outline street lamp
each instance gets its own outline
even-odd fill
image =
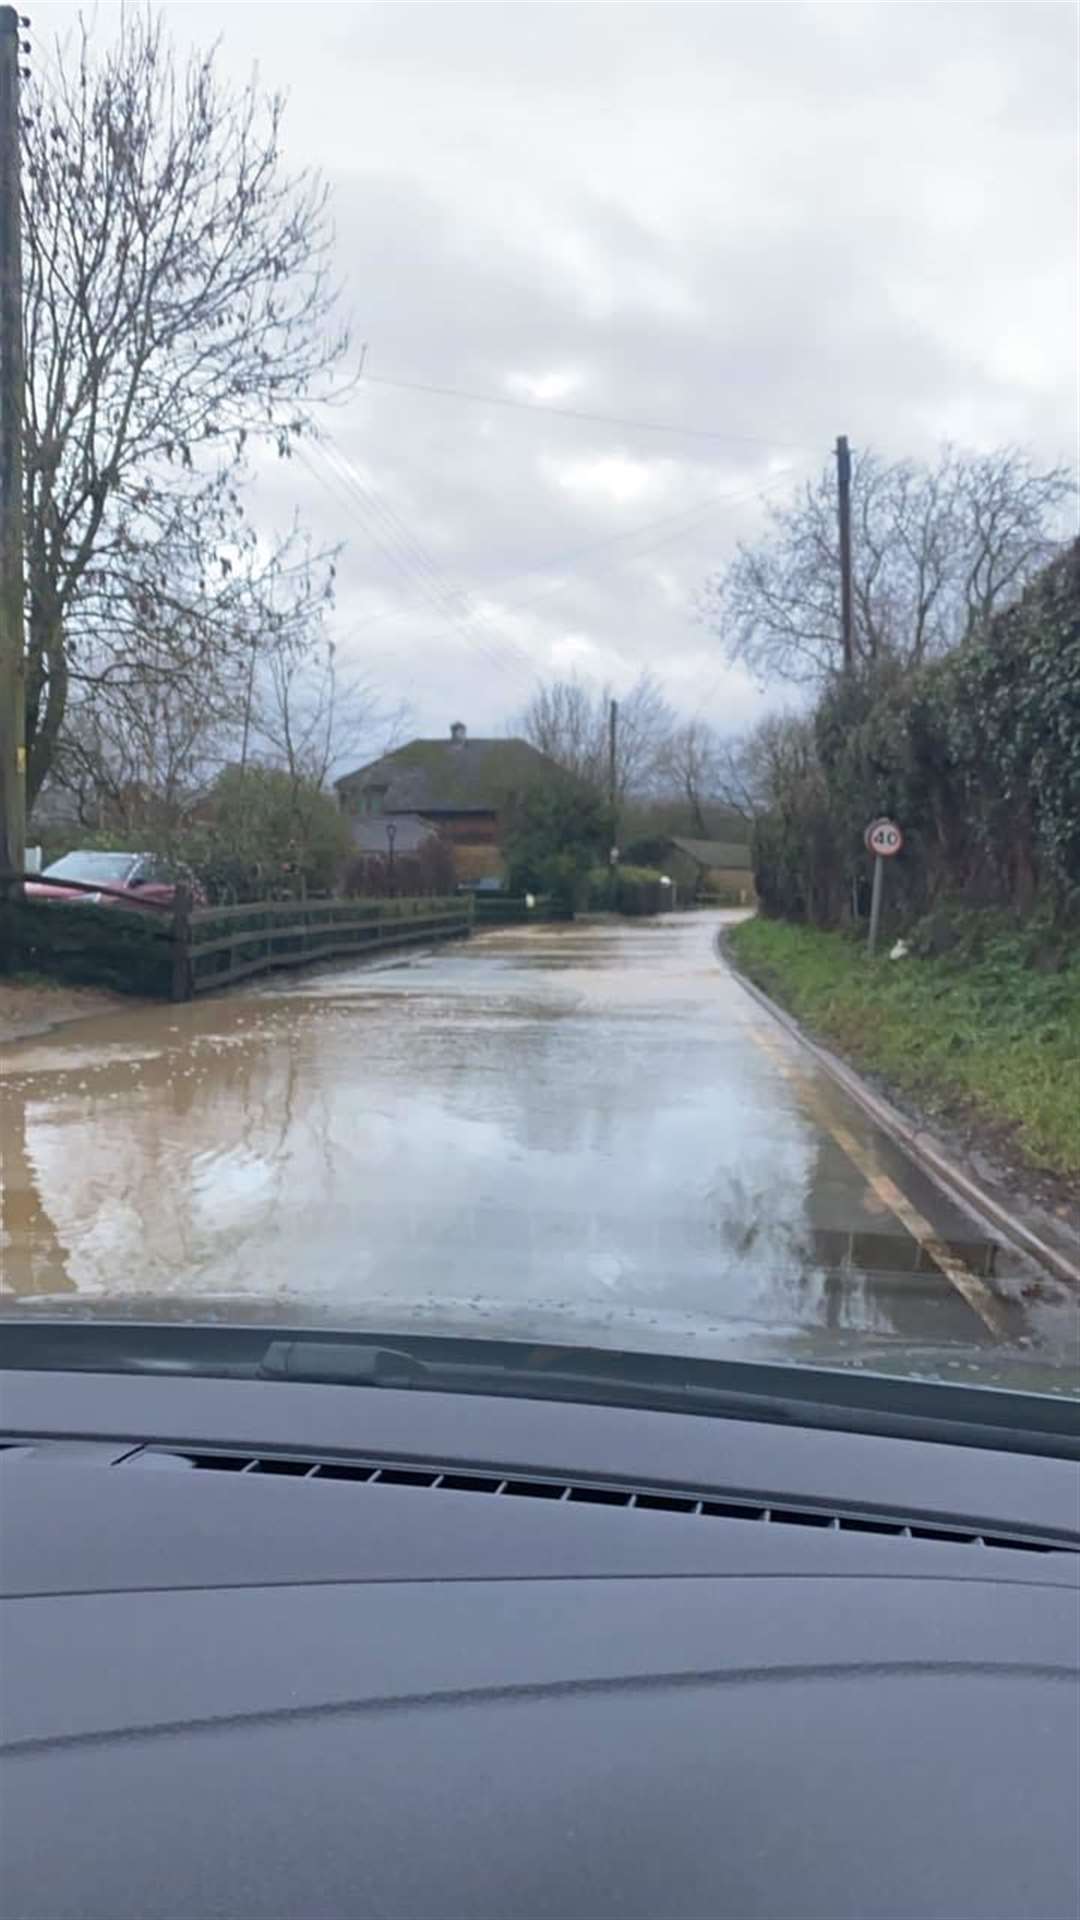
[[[386,827],[388,846],[388,890],[393,895],[394,859],[394,846],[397,829],[396,822],[388,821]]]

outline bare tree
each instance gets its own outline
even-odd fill
[[[675,728],[663,745],[656,761],[660,801],[678,801],[688,814],[695,832],[706,838],[711,834],[707,809],[723,808],[749,823],[755,819],[767,802],[767,789],[764,778],[763,739],[773,723],[767,720],[749,734],[723,738],[699,715]]]
[[[135,832],[145,828],[168,833],[182,826],[228,760],[238,718],[235,704],[221,702],[212,688],[199,695],[150,676],[143,686],[124,685],[111,691],[108,701],[86,696],[75,689],[49,775],[49,789],[67,795],[83,825]]]
[[[674,724],[674,716],[655,678],[647,672],[640,675],[627,694],[619,698],[616,737],[616,798],[620,807],[630,796],[648,793],[655,783],[658,760]],[[606,689],[602,701],[606,712],[609,705],[610,695]]]
[[[739,775],[740,787],[746,801],[745,811],[751,817],[781,805],[791,790],[816,775],[818,764],[817,748],[812,717],[803,714],[774,714],[763,717],[732,749]]]
[[[517,731],[597,793],[607,794],[610,786],[609,724],[612,688],[596,688],[574,679],[542,683],[516,724]],[[615,767],[615,798],[620,807],[629,796],[645,793],[655,781],[660,754],[673,726],[673,715],[654,676],[644,672],[618,700]]]
[[[515,724],[515,729],[565,770],[591,787],[599,789],[605,782],[605,721],[597,692],[576,679],[551,681],[539,685],[529,704]]]
[[[277,648],[260,662],[245,700],[244,727],[247,753],[262,764],[284,768],[293,780],[322,789],[345,767],[374,752],[373,739],[378,738],[382,751],[389,751],[401,725],[401,710],[388,711],[371,685],[354,676],[342,677],[333,640],[304,650]]]
[[[328,278],[327,190],[314,175],[287,176],[280,164],[281,99],[231,91],[217,78],[214,53],[178,64],[157,20],[132,11],[104,52],[84,24],[73,43],[60,44],[27,129],[24,173],[25,313],[28,380],[25,460],[28,587],[27,725],[30,797],[37,793],[56,753],[72,688],[146,684],[146,622],[172,643],[154,650],[156,676],[196,688],[234,666],[285,577],[293,616],[319,604],[327,585],[325,564],[293,536],[268,550],[247,524],[240,495],[252,449],[264,441],[283,455],[309,422],[346,338],[329,330],[335,296]]]
[[[662,745],[657,762],[657,772],[662,782],[687,805],[695,832],[706,838],[707,830],[704,807],[718,793],[720,757],[719,743],[712,727],[699,715],[675,728]]]
[[[1018,592],[1055,552],[1066,503],[1076,490],[1067,468],[1038,469],[1027,455],[1011,448],[984,457],[945,446],[934,466],[884,462],[870,452],[854,460],[852,483],[854,637],[857,666],[867,671],[886,661],[906,669],[947,650]],[[769,532],[755,547],[740,546],[733,564],[705,584],[701,615],[719,635],[729,655],[763,677],[815,684],[826,679],[842,659],[835,479],[829,467],[791,505],[771,507]]]

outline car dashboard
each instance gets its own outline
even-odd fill
[[[1076,1806],[1080,1800],[1080,1480],[1071,1460],[640,1409],[310,1384],[12,1370],[0,1380],[0,1646],[4,1671],[0,1905],[7,1916],[398,1915],[1065,1915],[1077,1910]]]

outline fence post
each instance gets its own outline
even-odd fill
[[[175,890],[172,932],[173,956],[171,999],[175,1002],[186,1001],[192,998],[192,966],[189,948],[191,931],[190,920],[192,897],[190,888],[185,883],[178,883]]]

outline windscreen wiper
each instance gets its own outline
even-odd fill
[[[698,1415],[914,1439],[1080,1460],[1080,1423],[1076,1398],[851,1370],[498,1338],[391,1331],[387,1334],[230,1324],[193,1319],[174,1322],[60,1316],[41,1318],[34,1312],[0,1324],[0,1370],[82,1371],[153,1378],[181,1377],[502,1396]]]
[[[396,1388],[431,1384],[431,1376],[437,1371],[428,1362],[401,1348],[364,1342],[294,1339],[273,1339],[256,1369],[261,1378],[299,1380],[314,1383],[382,1386]]]
[[[680,1410],[686,1410],[686,1400],[693,1400],[712,1411],[729,1411],[775,1421],[793,1417],[781,1402],[680,1377],[677,1361],[666,1362],[662,1377],[651,1370],[645,1379],[625,1366],[626,1355],[612,1356],[625,1364],[612,1367],[565,1368],[550,1364],[558,1349],[525,1348],[533,1363],[515,1353],[508,1361],[503,1343],[475,1343],[496,1348],[500,1358],[430,1359],[399,1347],[360,1341],[299,1338],[272,1340],[257,1367],[258,1378],[388,1388],[539,1394],[544,1398],[604,1400],[624,1399],[630,1404],[657,1406],[658,1398],[674,1396]],[[586,1357],[595,1361],[601,1357],[590,1351]]]
[[[409,1390],[469,1392],[707,1414],[721,1417],[1080,1458],[1076,1403],[1003,1391],[755,1363],[687,1360],[669,1356],[590,1349],[574,1350],[499,1341],[428,1341],[431,1354],[375,1342],[304,1336],[271,1340],[258,1364],[257,1376],[265,1379]],[[446,1357],[442,1349],[461,1346],[470,1357]]]

